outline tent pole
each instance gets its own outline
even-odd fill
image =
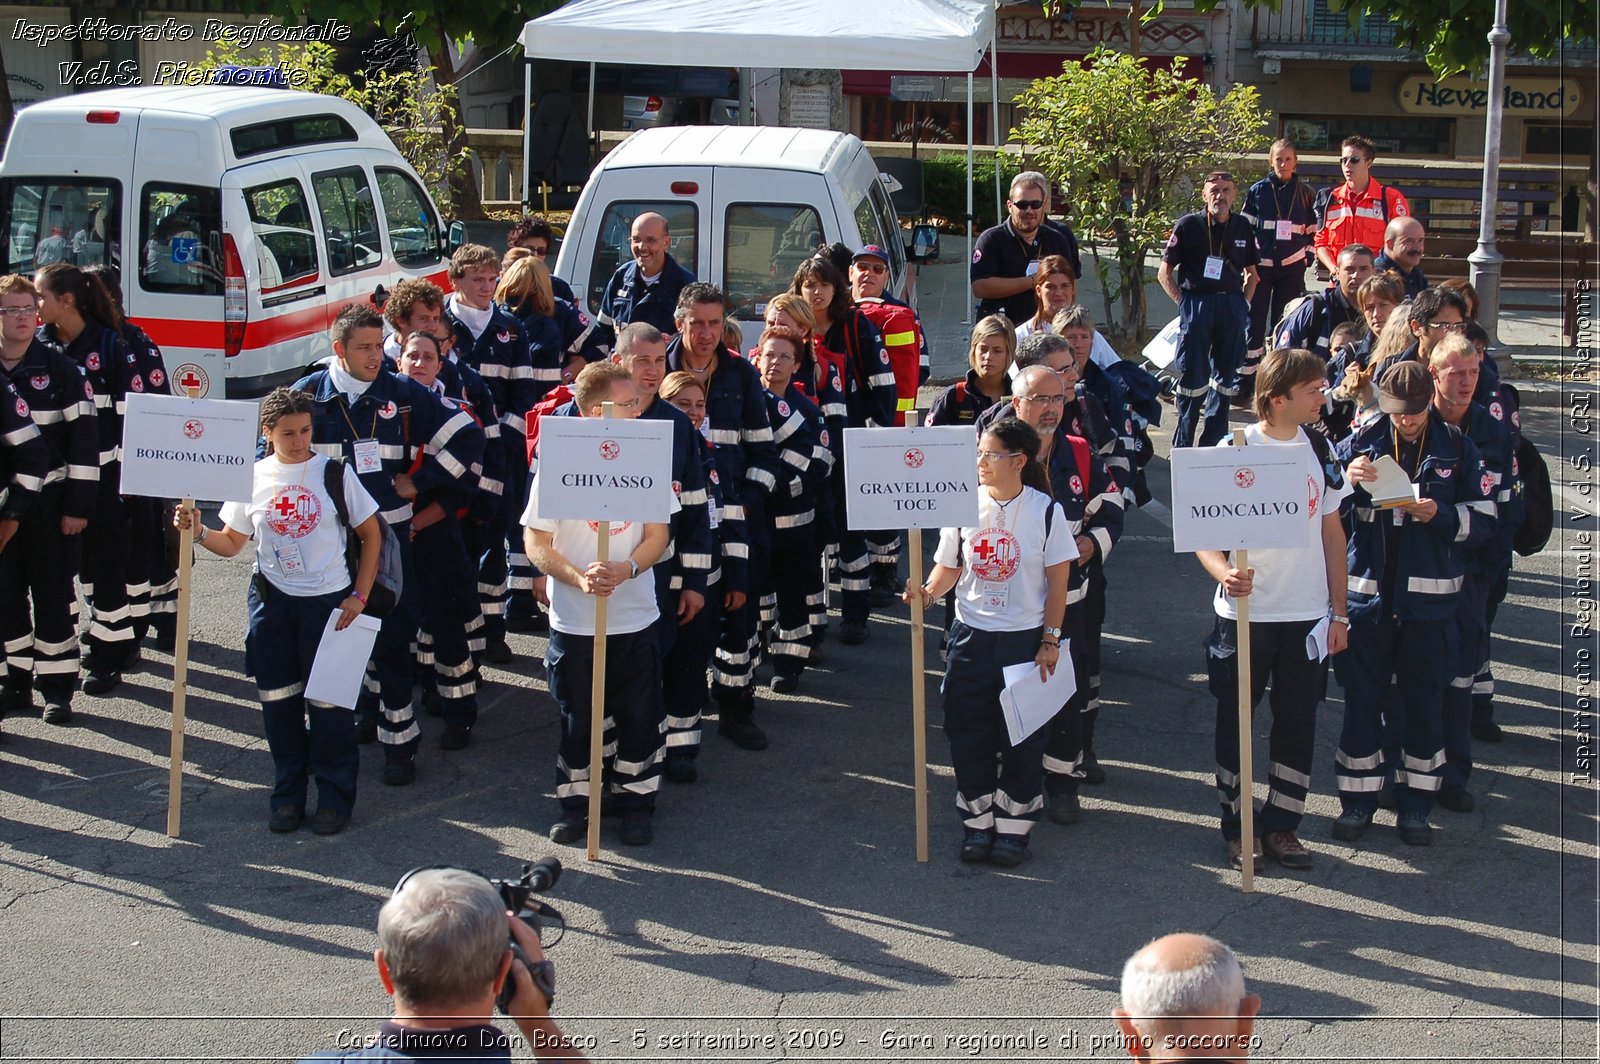
[[[973,75],[970,70],[966,75],[967,101],[967,166],[966,197],[967,225],[967,261],[970,270],[975,240],[974,170],[974,84]],[[970,298],[964,301],[963,324],[972,324],[972,302]]]
[[[594,109],[595,83],[597,64],[592,61],[589,65],[589,77],[587,101],[586,133],[591,146],[591,159],[593,150],[594,136]]]
[[[524,137],[522,159],[521,205],[523,215],[527,214],[531,202],[530,193],[531,149],[531,126],[533,75],[533,59],[524,57]]]
[[[997,219],[1004,215],[1001,168],[999,164],[999,151],[1001,143],[999,128],[998,71],[997,33],[992,31],[990,54],[992,102],[991,140],[996,152],[995,179],[996,213]]]

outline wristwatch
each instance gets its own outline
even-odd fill
[[[630,578],[637,578],[640,571],[638,564],[630,557],[628,560],[631,572]]]
[[[1339,623],[1349,627],[1350,622],[1348,616],[1334,614],[1330,616],[1330,620],[1333,622]]]
[[[1053,637],[1059,640],[1062,635],[1062,629],[1058,627],[1044,626],[1043,633],[1047,636]]]

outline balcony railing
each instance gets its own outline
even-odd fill
[[[1388,19],[1363,15],[1353,29],[1347,10],[1332,10],[1327,0],[1284,0],[1276,12],[1259,7],[1254,9],[1252,36],[1254,46],[1289,45],[1332,47],[1358,46],[1380,48],[1395,47],[1396,26]]]

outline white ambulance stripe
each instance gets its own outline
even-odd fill
[[[1407,581],[1407,590],[1423,594],[1445,595],[1458,593],[1463,585],[1463,576],[1458,576],[1450,579],[1437,579],[1417,577],[1410,577]]]

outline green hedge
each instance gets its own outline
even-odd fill
[[[924,176],[925,208],[928,214],[952,230],[964,230],[963,222],[966,211],[966,156],[964,152],[943,152],[924,160]],[[994,188],[996,157],[991,153],[975,152],[973,175],[974,209],[979,230],[998,224],[995,208]],[[1010,179],[1022,169],[1015,157],[1005,156],[1000,159],[1003,184],[1009,185]]]

